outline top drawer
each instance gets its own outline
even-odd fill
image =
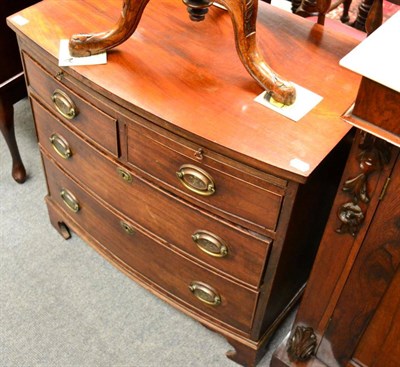
[[[203,150],[197,145],[174,135],[163,130],[157,131],[136,123],[129,123],[127,129],[127,156],[128,162],[149,174],[151,179],[157,180],[159,184],[167,186],[169,190],[177,191],[187,199],[202,205],[218,214],[255,230],[264,230],[275,231],[285,191],[286,181],[281,179],[247,167],[235,162],[231,165],[212,152]]]
[[[88,139],[93,141],[114,155],[118,157],[118,141],[117,120],[98,109],[83,98],[84,93],[82,90],[79,96],[57,80],[46,71],[35,61],[30,56],[23,52],[22,54],[26,73],[28,86],[33,89],[43,102],[59,116],[65,124],[85,134]]]

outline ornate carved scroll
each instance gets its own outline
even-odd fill
[[[296,96],[296,90],[292,83],[286,80],[270,68],[259,50],[256,41],[256,23],[258,8],[258,3],[254,0],[218,0],[218,3],[225,7],[230,15],[234,30],[236,47],[240,60],[253,79],[264,89],[268,91],[270,95],[275,101],[288,105],[294,104]],[[128,39],[136,30],[144,10],[149,0],[124,0],[121,15],[115,26],[109,31],[87,34],[77,34],[70,37],[69,46],[71,55],[77,57],[93,55],[106,51],[119,45]],[[213,0],[183,0],[188,9],[191,20],[198,21],[203,20],[208,11],[208,7],[212,5]]]
[[[338,212],[338,216],[341,222],[340,227],[336,231],[339,233],[349,233],[353,236],[355,236],[364,220],[364,215],[361,208],[357,205],[352,202],[349,202],[344,204],[340,207]]]
[[[360,152],[358,156],[359,164],[361,171],[357,176],[347,179],[344,184],[342,190],[351,196],[351,201],[344,204],[338,209],[338,216],[341,223],[336,232],[341,233],[349,233],[353,236],[356,236],[364,219],[364,213],[360,205],[367,205],[370,200],[368,189],[368,180],[371,174],[381,171],[385,164],[388,164],[390,160],[390,146],[387,142],[369,134],[365,133],[359,146]]]
[[[313,329],[311,327],[297,326],[296,328],[288,340],[287,345],[288,348],[287,351],[289,358],[293,361],[306,361],[310,359],[315,353],[317,345],[317,339]]]

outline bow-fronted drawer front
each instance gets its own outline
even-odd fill
[[[77,88],[72,91],[66,85],[62,83],[63,77],[59,75],[52,75],[38,64],[35,60],[25,53],[23,53],[23,59],[27,75],[27,80],[28,86],[39,100],[57,115],[63,122],[71,128],[80,132],[88,139],[92,141],[115,156],[119,155],[118,142],[117,120],[99,109],[100,103],[96,107],[85,99],[85,92]]]
[[[270,175],[232,161],[185,139],[169,133],[148,128],[141,124],[130,121],[127,125],[127,158],[129,163],[148,174],[150,179],[165,187],[178,193],[186,199],[232,221],[238,222],[242,225],[258,231],[264,231],[268,234],[275,232],[278,221],[287,182],[281,178]]]
[[[138,176],[136,172],[105,156],[59,121],[54,115],[33,98],[32,102],[40,145],[45,152],[86,188],[119,211],[186,254],[201,262],[207,267],[252,286],[256,287],[261,283],[263,271],[272,240],[264,236],[256,236],[251,233],[217,218],[165,192]]]
[[[208,270],[177,252],[153,236],[140,225],[128,218],[108,209],[104,206],[70,178],[44,155],[44,163],[47,177],[52,178],[48,181],[50,199],[60,209],[64,212],[66,222],[72,221],[74,225],[78,224],[102,246],[103,250],[113,257],[113,261],[135,276],[143,280],[158,292],[196,313],[217,319],[248,334],[251,328],[258,296],[258,292],[242,286]],[[70,206],[72,201],[79,203],[79,211],[73,211]],[[61,193],[67,190],[70,196],[67,202]]]

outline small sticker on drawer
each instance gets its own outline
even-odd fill
[[[29,20],[24,17],[20,15],[17,15],[13,17],[12,16],[11,21],[20,26],[23,26],[30,22],[29,21]]]
[[[310,165],[307,163],[303,161],[298,158],[295,158],[290,161],[290,166],[291,166],[296,169],[302,172],[306,172],[310,169]]]
[[[59,55],[59,61],[58,66],[71,66],[88,65],[92,65],[107,64],[107,56],[106,52],[99,54],[90,56],[80,57],[75,57],[71,56],[69,49],[69,39],[60,40]]]

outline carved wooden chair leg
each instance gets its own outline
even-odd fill
[[[360,4],[358,8],[358,11],[356,19],[352,25],[355,28],[361,30],[365,32],[366,31],[365,27],[366,21],[367,18],[371,7],[374,2],[374,0],[363,0]]]
[[[350,18],[349,14],[349,10],[352,2],[352,0],[347,0],[343,2],[343,12],[340,18],[340,19],[342,23],[346,23],[349,22]]]
[[[16,182],[21,183],[25,182],[26,178],[26,173],[25,168],[22,162],[16,141],[14,127],[14,113],[13,104],[0,97],[0,129],[8,146],[12,159],[12,176]]]
[[[231,17],[235,33],[235,39],[237,51],[240,59],[247,70],[263,89],[267,90],[273,99],[283,104],[290,105],[295,101],[296,92],[294,86],[276,73],[270,68],[259,51],[256,42],[256,22],[258,6],[256,0],[218,0],[219,3],[226,7]],[[122,43],[130,37],[136,29],[145,8],[149,0],[125,0],[119,21],[110,31],[98,33],[73,35],[69,42],[70,51],[72,56],[86,56],[100,53],[110,49]],[[203,20],[212,1],[206,0],[186,0],[185,3],[188,7],[190,18],[195,21]]]
[[[258,83],[263,89],[267,90],[275,101],[289,105],[294,103],[296,96],[296,91],[292,83],[284,79],[269,67],[258,48],[256,40],[256,23],[258,7],[258,2],[253,0],[218,0],[219,3],[226,7],[231,17],[235,33],[236,48],[241,61],[249,73]]]
[[[291,3],[292,4],[291,9],[292,13],[296,13],[297,9],[299,8],[301,4],[301,0],[292,0]]]
[[[382,25],[383,21],[383,0],[374,0],[373,4],[372,4],[367,17],[365,24],[365,29],[368,36],[371,34],[378,28]]]
[[[295,14],[296,14],[302,17],[305,17],[318,16],[317,0],[302,0],[297,8],[296,7]]]
[[[127,40],[135,31],[145,8],[149,0],[124,0],[120,18],[111,30],[99,33],[81,34],[76,34],[72,36],[69,42],[69,47],[71,55],[77,57],[88,56],[101,53],[117,46]]]
[[[360,4],[358,8],[358,12],[357,17],[352,26],[367,33],[369,35],[373,32],[382,24],[383,20],[383,0],[363,0]]]

